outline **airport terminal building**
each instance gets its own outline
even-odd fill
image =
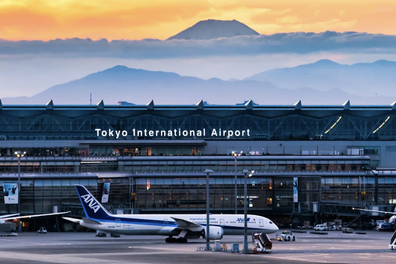
[[[206,191],[205,170],[210,168],[210,211],[218,213],[243,212],[244,200],[243,191],[245,174],[254,171],[248,179],[248,212],[272,218],[279,223],[302,225],[305,220],[313,223],[332,218],[344,218],[349,221],[359,215],[350,208],[377,206],[381,209],[392,210],[396,202],[396,105],[372,106],[355,106],[347,102],[342,105],[328,106],[324,105],[306,106],[299,102],[294,105],[284,106],[257,105],[250,101],[240,105],[208,105],[202,101],[194,105],[155,105],[153,100],[146,105],[105,105],[103,101],[95,105],[56,105],[51,101],[45,105],[2,105],[0,100],[0,184],[18,182],[18,168],[20,168],[21,214],[34,214],[71,209],[73,216],[82,216],[82,210],[74,186],[82,183],[100,200],[104,182],[110,182],[109,201],[103,205],[113,212],[154,213],[205,213]],[[62,220],[58,219],[24,221],[24,229],[31,230],[44,223],[49,230],[62,228]],[[4,204],[4,193],[0,192],[0,214],[17,213],[17,204]],[[24,153],[19,166],[15,151]],[[237,192],[235,200],[235,175],[237,175]]]

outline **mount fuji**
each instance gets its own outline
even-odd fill
[[[207,40],[221,38],[229,38],[238,36],[255,35],[260,35],[260,34],[246,25],[236,20],[218,20],[210,19],[208,20],[200,21],[193,26],[184,30],[177,34],[167,39],[170,40],[178,39],[191,40]]]

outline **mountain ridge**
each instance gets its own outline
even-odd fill
[[[261,72],[253,75],[244,79],[245,80],[267,81],[275,84],[279,86],[291,89],[295,89],[303,87],[310,87],[320,91],[324,91],[332,89],[339,89],[348,93],[353,94],[377,95],[388,96],[396,95],[395,90],[396,77],[394,73],[396,69],[396,62],[385,60],[379,60],[369,63],[357,63],[350,65],[340,64],[330,60],[320,60],[316,62],[288,68],[279,68]]]
[[[202,99],[211,103],[220,104],[232,104],[251,99],[260,104],[283,105],[287,102],[291,104],[301,100],[305,104],[341,104],[347,100],[351,100],[356,104],[371,104],[373,100],[364,96],[351,94],[336,88],[320,91],[308,86],[302,86],[293,89],[266,81],[260,81],[251,79],[226,81],[216,78],[205,80],[196,77],[182,76],[176,73],[129,68],[121,65],[112,67],[69,82],[53,86],[31,97],[5,98],[1,99],[3,104],[43,104],[51,100],[56,104],[88,104],[91,91],[95,102],[103,99],[107,104],[115,104],[120,101],[126,101],[138,104],[145,104],[152,100],[161,104],[194,104]],[[390,104],[392,99],[396,99],[396,97],[389,96],[385,97],[377,96],[374,101],[378,104]]]

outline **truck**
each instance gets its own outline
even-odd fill
[[[16,231],[16,223],[10,222],[4,222],[6,223],[1,223],[0,226],[0,232],[9,232]]]
[[[381,224],[380,225],[377,230],[378,231],[393,231],[392,225],[388,222],[385,222]]]

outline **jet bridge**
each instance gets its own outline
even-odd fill
[[[332,203],[323,203],[323,201],[320,205],[320,212],[323,214],[330,214],[343,216],[360,217],[361,213],[360,211],[353,210],[354,207],[356,207],[356,204],[352,204]]]

